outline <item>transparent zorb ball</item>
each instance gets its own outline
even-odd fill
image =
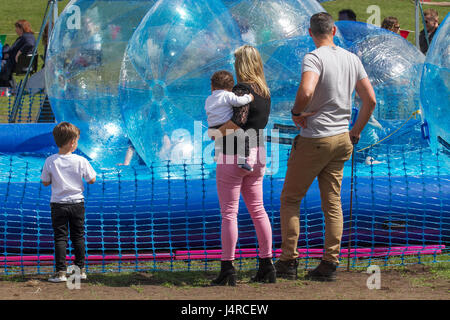
[[[147,165],[195,163],[203,163],[203,139],[205,144],[212,144],[211,140],[205,136],[207,126],[205,108],[205,100],[211,93],[210,79],[214,72],[225,69],[234,74],[233,65],[233,51],[242,44],[238,28],[223,3],[217,0],[184,0],[164,0],[158,2],[146,15],[130,40],[122,65],[119,89],[123,116],[129,136],[134,146]]]
[[[113,167],[118,163],[123,162],[129,143],[118,102],[118,89],[120,70],[124,52],[131,36],[145,14],[156,1],[148,0],[113,1],[73,0],[66,7],[58,19],[50,38],[45,70],[46,87],[52,108],[58,121],[68,121],[81,128],[81,136],[79,142],[79,149],[101,167]]]

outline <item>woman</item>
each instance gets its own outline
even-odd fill
[[[253,221],[258,239],[260,263],[258,272],[252,281],[263,282],[276,282],[275,268],[272,263],[272,231],[269,219],[263,205],[263,197],[262,186],[265,169],[265,155],[264,138],[260,132],[267,124],[271,105],[270,92],[264,77],[262,61],[259,53],[254,47],[246,45],[235,50],[235,70],[238,83],[232,90],[237,93],[251,93],[255,99],[248,105],[238,108],[234,108],[233,118],[219,128],[223,138],[217,142],[221,147],[218,155],[216,177],[217,188],[222,217],[221,233],[222,249],[220,275],[212,281],[212,285],[236,285],[236,272],[233,265],[238,234],[237,218],[239,205],[239,198],[241,193]],[[252,168],[252,172],[238,167],[238,153],[243,153],[245,149],[242,143],[249,143],[250,148],[248,163]],[[236,135],[232,135],[230,140],[225,134],[242,128],[247,134],[249,139],[237,139]],[[230,143],[234,141],[234,148],[226,147],[226,143]]]
[[[380,27],[391,31],[398,34],[400,29],[400,27],[398,19],[395,17],[386,17],[383,21]]]
[[[0,78],[3,80],[8,80],[15,67],[19,57],[22,54],[28,54],[32,52],[35,46],[36,42],[33,31],[30,24],[27,20],[18,20],[15,24],[15,30],[18,36],[19,36],[10,48],[7,44],[3,49],[3,58],[1,66],[1,73]]]

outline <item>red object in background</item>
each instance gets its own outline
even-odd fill
[[[111,32],[111,38],[114,40],[116,40],[117,36],[121,30],[120,26],[112,25],[110,26]]]
[[[408,39],[407,38],[410,32],[409,30],[400,30],[400,34],[404,39]]]

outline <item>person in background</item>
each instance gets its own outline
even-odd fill
[[[399,22],[397,18],[395,17],[389,16],[391,17],[386,17],[383,21],[381,25],[381,28],[383,28],[393,32],[399,34],[400,28]]]
[[[339,15],[338,20],[341,21],[347,20],[352,21],[356,21],[356,15],[354,11],[350,9],[344,9],[340,11],[339,10]]]
[[[425,26],[428,36],[428,44],[427,42],[427,38],[425,35],[425,29],[422,30],[419,35],[419,41],[420,49],[422,53],[426,54],[434,36],[439,26],[439,18],[437,10],[431,9],[424,10]]]
[[[32,52],[36,44],[36,40],[34,36],[34,33],[29,22],[26,20],[18,20],[15,24],[15,30],[18,36],[19,36],[16,40],[12,46],[6,45],[3,48],[3,57],[1,63],[0,80],[8,81],[18,61],[20,55],[23,54],[27,55]]]

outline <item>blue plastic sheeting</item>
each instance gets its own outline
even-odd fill
[[[443,150],[450,154],[450,51],[450,19],[448,13],[434,36],[426,57],[421,84],[421,97],[423,112],[428,126],[430,146],[435,153],[438,149]]]
[[[119,83],[120,69],[124,51],[131,36],[143,17],[155,2],[154,0],[142,1],[133,0],[129,1],[75,0],[66,7],[58,19],[51,36],[46,65],[46,85],[51,104],[57,121],[68,121],[78,126],[82,132],[79,143],[79,148],[94,161],[108,167],[123,162],[129,143],[122,119],[117,90]]]
[[[40,124],[0,124],[0,152],[5,153],[30,152],[41,151],[39,152],[52,151],[57,151],[57,148],[53,138],[52,131],[55,125],[54,123],[44,123]]]

